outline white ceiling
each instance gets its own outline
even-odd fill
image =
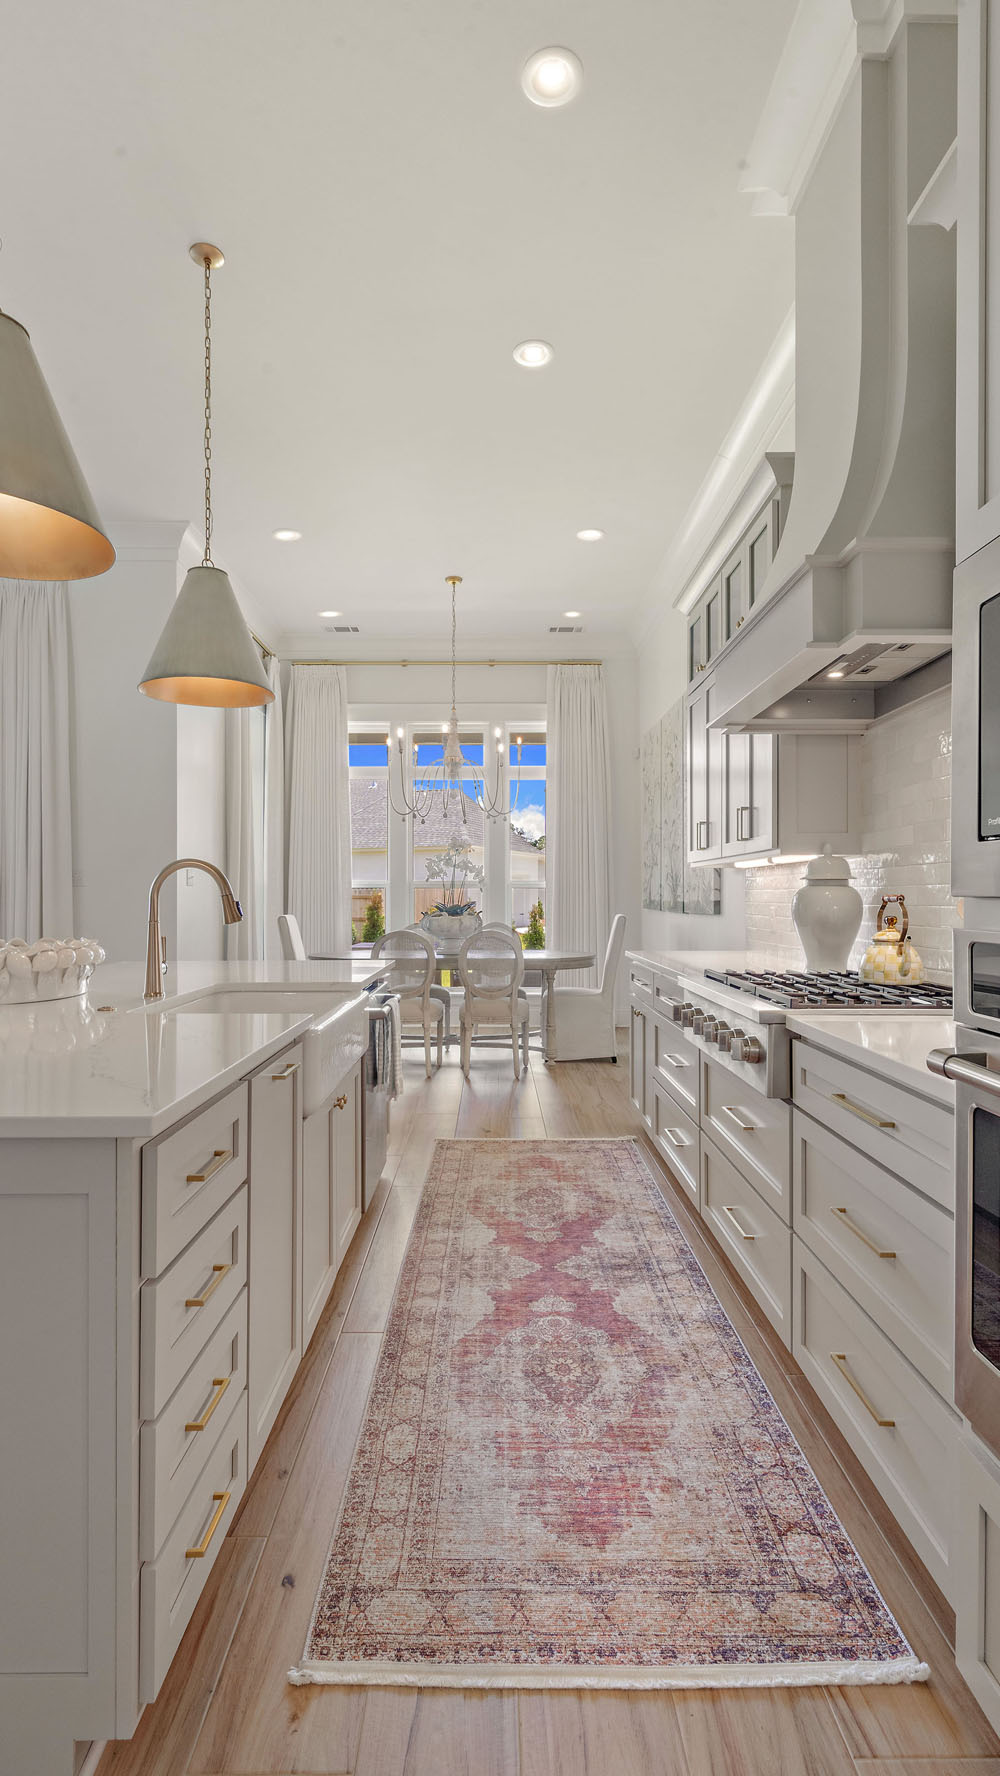
[[[186,247],[200,237],[220,243],[228,261],[215,280],[215,561],[230,570],[269,637],[323,637],[318,608],[336,607],[368,635],[447,634],[445,573],[462,572],[461,635],[504,635],[537,645],[564,608],[581,608],[589,633],[628,624],[792,300],[791,224],[753,219],[736,183],[795,5],[788,0],[266,0],[49,0],[15,10],[0,75],[1,305],[27,326],[104,518],[198,518],[200,502],[201,289]],[[585,90],[567,109],[541,110],[522,96],[518,71],[532,50],[562,41],[583,58]],[[545,372],[519,370],[510,352],[526,336],[549,339],[557,355]],[[302,530],[303,542],[281,546],[270,535],[280,525]],[[577,543],[582,526],[605,528],[603,544]]]

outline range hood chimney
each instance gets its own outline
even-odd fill
[[[795,474],[787,522],[757,608],[717,666],[714,725],[729,730],[855,731],[868,726],[876,712],[875,684],[910,673],[949,650],[954,556],[955,236],[940,226],[916,226],[915,206],[953,143],[956,125],[954,22],[928,21],[922,1],[835,0],[853,37],[849,70],[807,174],[785,192],[784,210],[795,212]],[[833,0],[803,0],[796,22],[819,7],[828,17]],[[784,58],[775,86],[794,77]],[[780,108],[781,93],[772,88],[769,105]]]

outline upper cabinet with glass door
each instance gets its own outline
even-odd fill
[[[690,613],[688,631],[688,679],[693,682],[709,667],[721,649],[729,645],[760,602],[765,582],[778,545],[789,503],[794,457],[788,452],[767,456],[775,484],[732,549],[719,574],[711,581]]]

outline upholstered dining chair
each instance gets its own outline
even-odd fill
[[[595,988],[549,988],[551,997],[546,1058],[551,1061],[594,1059],[617,1060],[617,1039],[614,1010],[615,988],[626,935],[626,916],[619,914],[613,919],[599,985]]]
[[[423,1031],[426,1077],[431,1078],[431,1034],[436,1029],[437,1043],[437,1067],[441,1067],[443,1059],[443,1036],[445,1024],[445,1008],[439,999],[432,997],[431,988],[437,963],[434,946],[424,934],[409,927],[386,933],[374,943],[371,953],[372,962],[381,959],[391,962],[392,972],[387,983],[388,990],[399,997],[401,1025],[419,1024]]]
[[[519,939],[510,930],[481,928],[468,936],[459,949],[457,963],[464,994],[460,1015],[461,1052],[464,1075],[469,1079],[471,1059],[471,1045],[479,1025],[502,1026],[511,1032],[514,1078],[520,1079],[519,1039],[522,1047],[525,1068],[528,1063],[528,1038],[529,1008],[521,988],[524,971],[524,955]]]
[[[278,927],[283,959],[287,961],[302,961],[308,958],[297,917],[289,913],[282,913],[277,916]]]

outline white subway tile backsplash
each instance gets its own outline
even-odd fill
[[[888,893],[904,893],[913,941],[927,968],[935,972],[951,972],[951,931],[960,921],[950,890],[951,694],[946,691],[877,722],[862,740],[863,855],[850,859],[855,884],[865,904],[862,924],[849,964],[857,967],[873,931],[881,898]],[[791,919],[791,901],[802,880],[803,866],[793,865],[746,871],[746,940],[748,949],[765,950],[789,966],[802,967],[804,958]]]

